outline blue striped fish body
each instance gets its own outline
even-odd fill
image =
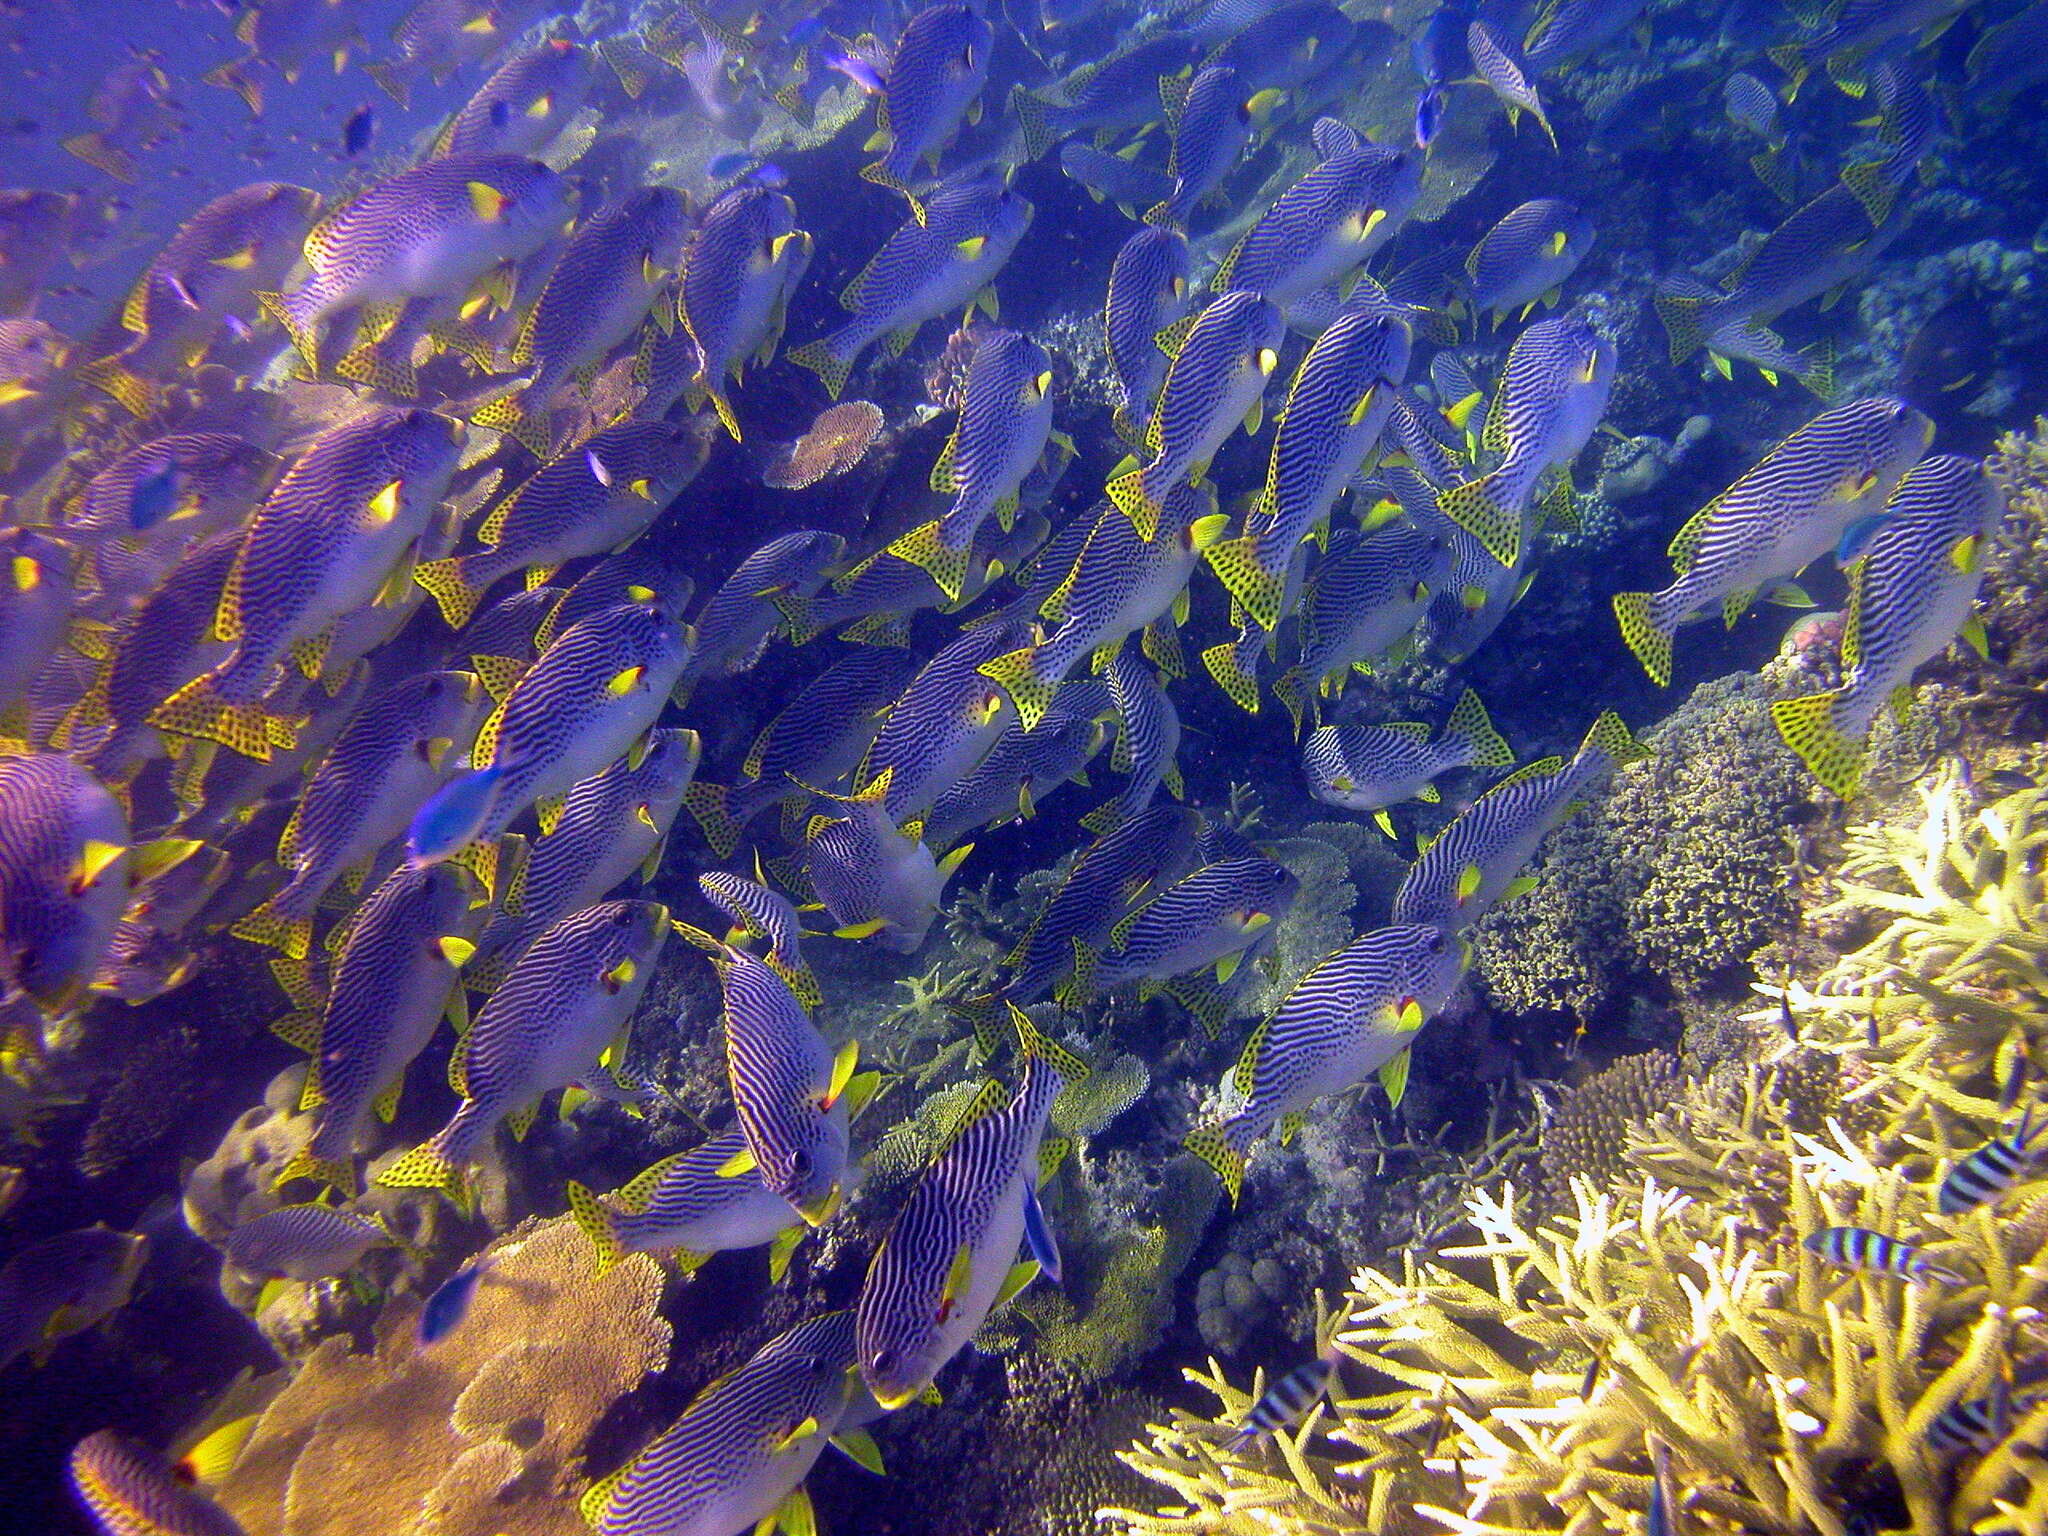
[[[2003,499],[1978,462],[1948,454],[1927,458],[1905,473],[1885,506],[1884,520],[1850,568],[1850,595],[1841,648],[1847,671],[1836,691],[1775,702],[1771,712],[1781,734],[1822,782],[1846,799],[1860,786],[1864,744],[1872,723],[1888,701],[1903,699],[1915,669],[1944,650],[1971,618],[1990,540],[2003,510]]]
[[[1553,468],[1566,471],[1598,427],[1616,376],[1614,345],[1577,316],[1559,316],[1530,325],[1515,339],[1492,399],[1482,435],[1483,446],[1498,457],[1498,466],[1486,476],[1440,492],[1437,503],[1445,515],[1479,539],[1504,566],[1519,564],[1522,544],[1532,534],[1531,505],[1539,478]]]
[[[670,616],[679,616],[687,607],[695,591],[695,582],[680,570],[656,547],[643,541],[597,562],[575,580],[549,617],[535,631],[532,642],[542,650],[576,624],[598,612],[625,602],[644,603]]]
[[[1169,197],[1147,214],[1147,222],[1176,227],[1184,225],[1200,204],[1214,192],[1240,159],[1251,139],[1255,117],[1247,101],[1252,92],[1243,85],[1236,68],[1211,63],[1198,70],[1179,93],[1169,98],[1171,142],[1169,170],[1175,181]]]
[[[1332,535],[1326,555],[1308,581],[1299,608],[1299,679],[1305,692],[1330,691],[1347,669],[1377,661],[1409,636],[1428,608],[1431,594],[1441,582],[1442,552],[1438,542],[1416,528],[1401,523],[1360,536],[1346,530]]]
[[[1303,540],[1328,517],[1333,504],[1378,445],[1389,405],[1385,385],[1400,382],[1408,370],[1411,336],[1406,323],[1383,314],[1365,312],[1342,315],[1318,338],[1300,363],[1278,422],[1264,489],[1247,518],[1244,536],[1215,544],[1208,552],[1209,562],[1237,602],[1264,629],[1271,631],[1292,608],[1299,589]]]
[[[1479,77],[1501,102],[1512,124],[1518,124],[1520,113],[1526,110],[1539,124],[1555,150],[1558,142],[1546,115],[1530,69],[1520,52],[1493,21],[1478,17],[1467,26],[1467,47]]]
[[[105,1428],[86,1436],[71,1450],[68,1467],[71,1485],[102,1536],[245,1536],[242,1527],[205,1493],[187,1483],[178,1468],[152,1448]]]
[[[2039,1127],[2030,1109],[2012,1133],[1994,1138],[1956,1164],[1944,1178],[1937,1192],[1937,1207],[1943,1215],[1956,1216],[1983,1205],[1994,1204],[2031,1171],[2040,1151],[2035,1139]]]
[[[1932,1260],[1915,1245],[1860,1226],[1834,1226],[1813,1231],[1802,1242],[1804,1249],[1834,1266],[1863,1272],[1890,1276],[1918,1284],[1935,1281],[1953,1285],[1963,1284],[1963,1277]]]
[[[1284,0],[1280,3],[1243,8],[1217,7],[1211,14],[1211,26],[1231,29],[1232,34],[1219,40],[1207,61],[1236,68],[1253,89],[1293,90],[1343,66],[1364,62],[1354,57],[1361,44],[1371,42],[1373,29],[1353,21],[1328,0]]]
[[[1084,189],[1097,204],[1108,200],[1133,221],[1139,218],[1141,211],[1162,203],[1173,190],[1173,180],[1165,171],[1138,159],[1141,145],[1134,145],[1124,153],[1113,153],[1082,142],[1072,142],[1062,146],[1057,159],[1063,175]]]
[[[848,1164],[848,1116],[842,1098],[856,1058],[852,1043],[837,1052],[820,1034],[787,982],[759,956],[687,929],[684,935],[706,949],[722,981],[728,1081],[741,1131],[763,1184],[783,1199],[813,1226],[831,1217],[844,1195]]]
[[[932,845],[944,848],[977,829],[1033,815],[1040,800],[1084,770],[1106,742],[1104,726],[1087,711],[1064,709],[1064,691],[1052,710],[1030,731],[1014,720],[977,767],[937,800],[925,821],[925,837]]]
[[[1215,286],[1224,293],[1254,291],[1282,310],[1351,272],[1390,239],[1420,195],[1420,167],[1414,155],[1353,139],[1337,147],[1342,135],[1324,137],[1336,149],[1278,197],[1226,257],[1215,278]]]
[[[1032,218],[1032,204],[994,178],[978,173],[947,182],[924,204],[922,222],[913,217],[893,233],[841,296],[853,318],[825,337],[790,352],[789,360],[817,372],[835,400],[861,353],[875,341],[888,335],[896,356],[925,321],[962,307],[988,287],[1011,256]]]
[[[1034,919],[1031,927],[1006,961],[1014,968],[1001,993],[1012,1002],[1025,1005],[1041,996],[1073,966],[1077,946],[1091,949],[1107,941],[1111,929],[1140,895],[1170,881],[1193,853],[1195,813],[1179,806],[1152,806],[1130,816],[1092,843]]]
[[[1222,859],[1202,866],[1164,890],[1115,925],[1101,954],[1076,966],[1075,985],[1080,992],[1132,982],[1158,982],[1216,967],[1218,979],[1226,982],[1246,955],[1265,948],[1299,892],[1299,883],[1288,869],[1262,856]]]
[[[714,1137],[695,1148],[660,1160],[612,1195],[600,1198],[575,1182],[569,1186],[569,1208],[597,1249],[602,1270],[632,1252],[695,1257],[764,1245],[804,1227],[790,1203],[765,1185],[757,1168],[736,1174],[721,1172],[749,1150],[744,1132],[736,1129]]]
[[[379,1220],[319,1203],[280,1206],[233,1229],[221,1244],[224,1257],[236,1268],[248,1274],[268,1278],[279,1277],[306,1282],[329,1278],[354,1268],[371,1249],[392,1244]]]
[[[172,433],[137,444],[94,473],[67,513],[66,526],[88,533],[98,543],[92,564],[102,586],[119,590],[144,590],[184,550],[222,530],[243,525],[278,467],[276,457],[243,438],[227,432]]]
[[[479,409],[472,418],[476,423],[508,431],[543,456],[553,444],[547,411],[571,380],[600,364],[644,323],[678,262],[688,219],[687,200],[672,187],[641,187],[579,227],[570,238],[525,317],[511,351],[511,363],[528,371],[527,382],[512,394]]]
[[[937,538],[937,522],[926,523],[831,578],[831,592],[781,603],[794,643],[800,644],[826,630],[838,629],[845,638],[870,645],[887,644],[914,613],[927,607],[956,612],[978,598],[998,576],[1029,561],[1048,536],[1051,526],[1041,511],[1016,515],[1007,531],[995,520],[981,522],[964,552],[947,552]]]
[[[979,343],[967,372],[963,402],[946,458],[934,473],[934,484],[949,479],[955,499],[939,523],[939,537],[946,549],[964,552],[973,545],[975,533],[992,510],[1003,517],[1006,505],[1013,513],[1019,486],[1044,451],[1053,424],[1052,361],[1040,345],[1013,331],[999,330]]]
[[[602,1484],[602,1503],[593,1495],[593,1525],[600,1536],[726,1536],[752,1528],[777,1510],[803,1480],[843,1418],[855,1394],[853,1315],[842,1311],[810,1319],[769,1341],[742,1366],[708,1386],[671,1426],[646,1447],[614,1483]]]
[[[812,253],[812,238],[796,226],[796,206],[785,194],[754,181],[744,181],[716,198],[692,231],[684,248],[678,294],[679,317],[697,351],[692,387],[712,402],[730,433],[739,438],[738,424],[726,399],[725,380],[737,377],[748,357],[770,357],[783,329],[788,301],[808,267]]]
[[[1052,89],[1056,99],[1017,87],[1012,93],[1011,106],[1023,133],[1026,159],[1038,159],[1062,138],[1085,132],[1141,127],[1157,118],[1160,110],[1159,81],[1194,64],[1197,44],[1187,33],[1166,28],[1105,57],[1082,64]]]
[[[522,1130],[537,1100],[549,1092],[574,1085],[601,1087],[599,1056],[622,1033],[652,973],[669,931],[667,909],[653,902],[614,901],[573,913],[535,940],[486,1003],[459,1044],[451,1074],[464,1098],[452,1119],[430,1139],[378,1174],[380,1186],[461,1188],[463,1170],[476,1161],[498,1123],[510,1116]]]
[[[857,646],[810,681],[756,736],[735,783],[729,787],[698,782],[684,798],[717,853],[723,858],[737,845],[743,829],[763,810],[800,792],[797,784],[830,785],[857,767],[872,745],[884,715],[910,681],[917,662],[907,651],[892,647]]]
[[[886,806],[892,774],[886,769],[859,794],[843,800],[844,814],[834,817],[815,816],[806,834],[804,854],[806,875],[841,938],[878,938],[885,947],[907,955],[922,946],[946,885],[973,845],[962,845],[938,860],[923,840],[919,822],[898,823]]]
[[[1589,791],[1617,767],[1646,755],[1617,716],[1608,711],[1597,719],[1571,761],[1551,757],[1524,768],[1487,791],[1430,843],[1411,867],[1394,897],[1391,920],[1400,924],[1434,924],[1450,934],[1459,933],[1512,891],[1545,836],[1579,805]]]
[[[128,1303],[151,1246],[147,1235],[114,1230],[100,1222],[25,1244],[15,1250],[0,1268],[0,1366],[12,1364],[19,1355],[32,1349],[40,1361],[58,1341],[92,1327]]]
[[[1274,1124],[1391,1066],[1424,1023],[1446,1003],[1462,976],[1467,957],[1462,941],[1433,925],[1398,923],[1366,934],[1326,956],[1254,1031],[1225,1085],[1239,1107],[1219,1124],[1197,1128],[1186,1144],[1219,1172],[1234,1202],[1240,1190],[1247,1149]]]
[[[379,693],[347,723],[312,776],[278,845],[278,863],[290,876],[287,884],[232,929],[238,936],[279,946],[295,958],[305,957],[319,901],[347,868],[368,862],[404,831],[415,809],[447,780],[456,763],[468,752],[490,702],[476,676],[466,672],[428,672],[400,681]]]
[[[1118,507],[1104,503],[1095,514],[1094,524],[1065,578],[1040,612],[1058,626],[1042,640],[984,663],[979,671],[1003,687],[1026,729],[1035,727],[1053,701],[1057,689],[1086,656],[1121,644],[1127,636],[1163,621],[1182,603],[1189,579],[1228,522],[1216,509],[1212,487],[1178,484],[1167,492],[1159,509],[1160,520],[1148,539]]]
[[[454,115],[437,137],[433,150],[437,158],[463,158],[484,155],[538,156],[567,127],[584,105],[592,85],[590,52],[568,39],[553,38],[508,58]]]
[[[1542,198],[1522,203],[1502,217],[1475,245],[1465,264],[1467,294],[1475,310],[1490,312],[1496,320],[1518,310],[1524,313],[1560,287],[1584,259],[1595,237],[1592,223],[1576,205],[1561,199]]]
[[[132,862],[128,819],[119,802],[86,770],[59,754],[0,759],[0,975],[50,1016],[63,1016],[81,1001],[127,903]]]
[[[649,604],[623,603],[591,615],[564,632],[519,679],[499,709],[479,730],[470,772],[447,784],[416,813],[409,832],[410,856],[421,862],[444,858],[473,840],[494,838],[533,801],[561,794],[615,762],[653,725],[681,677],[692,650],[690,631]]]
[[[845,554],[844,540],[835,534],[806,529],[793,531],[768,542],[746,558],[713,595],[696,618],[697,648],[690,675],[730,675],[754,665],[776,629],[785,622],[776,602],[810,597],[822,588],[830,570]]]
[[[1880,510],[1902,476],[1926,451],[1935,430],[1928,418],[1902,401],[1878,396],[1827,410],[1800,428],[1681,527],[1670,548],[1677,579],[1659,593],[1617,593],[1613,603],[1624,636],[1655,682],[1669,683],[1672,633],[1687,619],[1718,604],[1730,625],[1767,582],[1793,575],[1837,545],[1857,524]]]
[[[26,704],[30,687],[65,641],[77,599],[75,584],[80,554],[71,544],[37,528],[19,526],[0,530],[0,734],[25,739],[28,729]]]
[[[885,1409],[897,1408],[922,1391],[983,1324],[996,1303],[1027,1234],[1027,1200],[1035,1205],[1038,1155],[1054,1101],[1065,1083],[1060,1070],[1037,1055],[1028,1055],[1018,1091],[1004,1103],[999,1092],[985,1092],[975,1115],[921,1176],[870,1263],[856,1308],[858,1353],[862,1376],[871,1394]]]
[[[511,491],[492,509],[477,532],[483,549],[414,566],[414,579],[435,596],[450,627],[463,627],[493,583],[518,570],[548,575],[568,561],[606,553],[635,540],[703,466],[708,440],[689,425],[655,421],[630,421],[604,428],[548,462]]]
[[[566,183],[545,165],[513,155],[475,155],[431,160],[376,183],[322,219],[305,238],[304,255],[312,274],[292,292],[265,302],[285,325],[309,368],[318,369],[318,327],[324,319],[344,308],[425,298],[460,298],[498,263],[527,257],[560,228],[570,212]]]
[[[1427,727],[1414,724],[1325,726],[1312,733],[1303,745],[1302,761],[1312,796],[1321,802],[1369,813],[1416,797],[1432,801],[1440,798],[1432,782],[1443,773],[1475,765],[1497,769],[1513,766],[1513,753],[1494,730],[1478,695],[1468,688],[1461,696],[1443,732],[1431,740]]]
[[[1233,429],[1258,406],[1275,366],[1285,329],[1280,310],[1253,291],[1227,293],[1212,301],[1196,318],[1168,369],[1157,406],[1146,429],[1145,462],[1112,477],[1105,490],[1147,541],[1159,530],[1162,504],[1170,491],[1201,474]]]
[[[1169,359],[1155,339],[1186,312],[1192,262],[1186,237],[1176,229],[1147,225],[1124,241],[1112,263],[1107,292],[1104,323],[1106,344],[1121,394],[1118,429],[1135,440],[1144,436],[1156,397],[1167,375]]]
[[[529,857],[479,939],[479,954],[495,971],[511,963],[531,942],[565,916],[601,900],[637,870],[649,875],[658,863],[671,826],[696,771],[702,740],[693,729],[654,730],[637,764],[630,755],[570,788],[552,830],[531,842]]]
[[[918,816],[979,762],[1015,715],[1006,692],[979,670],[982,665],[1029,642],[1031,627],[1023,622],[1004,621],[968,628],[920,669],[884,721],[860,771],[863,788],[888,772],[887,812],[900,823]]]
[[[1586,56],[1628,27],[1645,8],[1645,0],[1553,0],[1540,9],[1523,43],[1525,61],[1531,70],[1543,74],[1573,59]]]
[[[1118,723],[1110,768],[1128,777],[1115,798],[1082,819],[1089,829],[1102,832],[1145,810],[1162,784],[1178,797],[1184,789],[1176,760],[1181,732],[1179,714],[1154,672],[1124,647],[1117,652],[1106,672]]]
[[[471,875],[458,866],[444,863],[420,869],[401,865],[367,897],[336,959],[318,1022],[312,1062],[301,1104],[313,1110],[314,1130],[305,1145],[276,1176],[279,1185],[301,1177],[319,1179],[350,1195],[357,1189],[353,1159],[363,1145],[373,1111],[393,1112],[406,1069],[427,1046],[450,999],[480,923],[482,894]]]
[[[994,37],[994,26],[970,5],[948,2],[920,9],[905,22],[887,65],[877,138],[887,135],[887,147],[880,160],[862,170],[863,178],[895,189],[909,189],[923,160],[936,172],[939,156],[976,100],[986,80]]]
[[[288,470],[254,516],[223,591],[215,627],[218,637],[236,642],[234,656],[160,705],[150,721],[163,729],[206,737],[250,756],[267,758],[278,734],[260,702],[291,646],[318,639],[337,620],[378,600],[397,601],[393,572],[428,527],[457,467],[462,440],[461,424],[427,411],[377,408],[324,432]]]

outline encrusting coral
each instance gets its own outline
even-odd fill
[[[1542,1217],[1509,1179],[1480,1184],[1465,1200],[1465,1231],[1356,1273],[1334,1336],[1342,1357],[1331,1397],[1300,1424],[1234,1450],[1227,1445],[1263,1383],[1235,1386],[1216,1365],[1188,1377],[1218,1399],[1213,1415],[1177,1410],[1123,1456],[1171,1495],[1164,1509],[1106,1509],[1112,1527],[1143,1536],[1236,1532],[1493,1535],[1644,1531],[1653,1487],[1652,1442],[1669,1447],[1674,1529],[1842,1536],[1854,1529],[1997,1535],[2048,1531],[2048,1466],[2031,1450],[2048,1424],[2048,1398],[2031,1389],[2048,1339],[2048,1170],[2024,1158],[2001,1199],[1944,1214],[1935,1192],[1948,1171],[2008,1125],[1997,1062],[2042,1037],[2040,829],[2032,790],[1972,810],[1952,774],[1925,788],[1922,826],[1858,831],[1840,896],[1894,919],[1839,966],[1826,992],[1774,989],[1751,1022],[1780,1041],[1769,1060],[1734,1063],[1670,1091],[1616,1127],[1626,1149],[1604,1168],[1571,1171],[1566,1205]],[[1833,1226],[1856,1226],[1913,1244],[1956,1279],[1848,1272],[1819,1258],[1807,1241]]]
[[[263,1413],[231,1470],[212,1493],[251,1536],[338,1536],[371,1530],[421,1536],[580,1536],[585,1441],[611,1405],[666,1363],[672,1330],[657,1312],[664,1280],[653,1260],[636,1254],[598,1277],[572,1220],[525,1223],[487,1250],[488,1268],[459,1327],[430,1347],[416,1339],[416,1304],[387,1307],[371,1354],[356,1353],[345,1334],[324,1339]]]

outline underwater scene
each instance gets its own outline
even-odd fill
[[[73,1536],[2048,1536],[2048,0],[0,0],[0,1531]]]

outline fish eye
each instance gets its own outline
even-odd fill
[[[634,914],[630,906],[622,906],[615,914],[612,921],[614,926],[622,928],[631,926],[634,920]]]
[[[798,1149],[790,1154],[789,1163],[791,1174],[798,1179],[807,1177],[813,1169],[813,1160],[808,1150]]]
[[[1427,948],[1431,954],[1440,954],[1444,952],[1448,942],[1448,937],[1442,930],[1436,930],[1427,941]]]
[[[878,1374],[885,1374],[892,1370],[897,1363],[897,1352],[890,1348],[884,1347],[877,1350],[870,1356],[869,1365],[871,1371]]]

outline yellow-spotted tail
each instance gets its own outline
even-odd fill
[[[299,1179],[325,1184],[349,1199],[357,1194],[357,1179],[353,1166],[345,1160],[321,1158],[313,1154],[309,1147],[302,1147],[275,1175],[272,1188],[278,1188]]]
[[[465,574],[465,557],[458,556],[421,562],[413,567],[413,579],[434,598],[447,625],[452,629],[461,629],[471,620],[487,589],[467,581]]]
[[[1010,698],[1026,731],[1033,730],[1043,717],[1055,694],[1058,683],[1042,676],[1038,669],[1040,647],[1029,646],[995,658],[981,665],[977,671],[998,684]]]
[[[441,1138],[437,1135],[434,1139],[415,1147],[377,1175],[375,1182],[379,1187],[440,1189],[459,1205],[465,1203],[466,1179],[463,1169],[448,1159],[440,1149]]]
[[[592,1191],[580,1183],[572,1180],[567,1185],[567,1202],[571,1215],[594,1247],[598,1276],[606,1274],[626,1257],[626,1252],[617,1234],[614,1213],[604,1206]]]
[[[1458,735],[1472,744],[1466,765],[1482,767],[1510,767],[1514,761],[1514,751],[1493,726],[1487,712],[1475,691],[1468,688],[1462,694],[1447,723],[1447,734]]]
[[[1243,665],[1238,641],[1228,641],[1204,649],[1201,653],[1203,664],[1215,681],[1234,702],[1248,713],[1258,714],[1260,705],[1257,677]]]
[[[473,424],[498,430],[512,437],[539,458],[546,458],[552,446],[552,435],[546,420],[545,407],[529,411],[525,397],[527,389],[523,387],[487,403],[472,414],[470,419]]]
[[[822,339],[797,348],[787,354],[788,361],[813,372],[819,377],[831,399],[838,400],[851,373],[851,363],[838,357],[831,349],[827,341]]]
[[[273,897],[235,923],[229,931],[236,937],[278,949],[294,960],[303,960],[309,953],[312,935],[312,920],[308,917],[289,917],[277,911],[277,899]]]
[[[1494,496],[1500,481],[1496,472],[1440,492],[1437,499],[1439,510],[1478,541],[1503,567],[1513,567],[1521,557],[1522,520],[1518,509],[1503,506]]]
[[[1706,345],[1705,313],[1712,299],[1706,294],[1659,292],[1653,296],[1653,306],[1667,333],[1670,358],[1674,364],[1682,362]]]
[[[1146,487],[1143,468],[1134,467],[1111,477],[1105,487],[1105,492],[1114,505],[1128,517],[1143,540],[1151,543],[1157,532],[1162,508]]]
[[[1245,612],[1266,631],[1274,630],[1279,623],[1285,588],[1285,572],[1269,569],[1262,559],[1261,538],[1255,534],[1214,543],[1204,554],[1218,578]]]
[[[1651,756],[1650,750],[1635,738],[1619,715],[1610,710],[1601,712],[1589,729],[1579,749],[1580,755],[1596,750],[1606,754],[1617,767]]]
[[[306,725],[309,717],[272,715],[256,704],[235,704],[219,698],[212,675],[207,673],[184,686],[149,714],[149,723],[163,730],[212,741],[259,761],[270,762],[274,749],[291,749],[296,743],[298,731]]]
[[[956,550],[947,547],[941,535],[941,523],[935,520],[921,525],[900,536],[887,547],[887,552],[924,570],[940,588],[950,603],[959,601],[967,579],[971,550],[967,546]]]
[[[1230,1132],[1231,1122],[1226,1122],[1195,1127],[1184,1139],[1183,1145],[1210,1166],[1223,1184],[1233,1206],[1239,1201],[1248,1155],[1236,1142]]]
[[[729,790],[724,786],[699,780],[689,785],[684,791],[683,803],[697,822],[706,841],[720,859],[728,858],[741,841],[742,829],[729,813]]]
[[[110,396],[132,415],[141,418],[149,416],[156,407],[156,386],[123,367],[118,357],[104,357],[84,364],[77,371],[80,380]]]
[[[1837,694],[1826,692],[1774,702],[1771,706],[1772,719],[1785,743],[1800,757],[1814,777],[1842,800],[1852,799],[1859,789],[1864,759],[1864,746],[1837,728],[1833,720]]]
[[[1650,678],[1660,686],[1668,686],[1671,678],[1673,655],[1672,632],[1660,626],[1653,616],[1653,594],[1645,592],[1624,592],[1613,595],[1613,608],[1624,640],[1642,664]]]

